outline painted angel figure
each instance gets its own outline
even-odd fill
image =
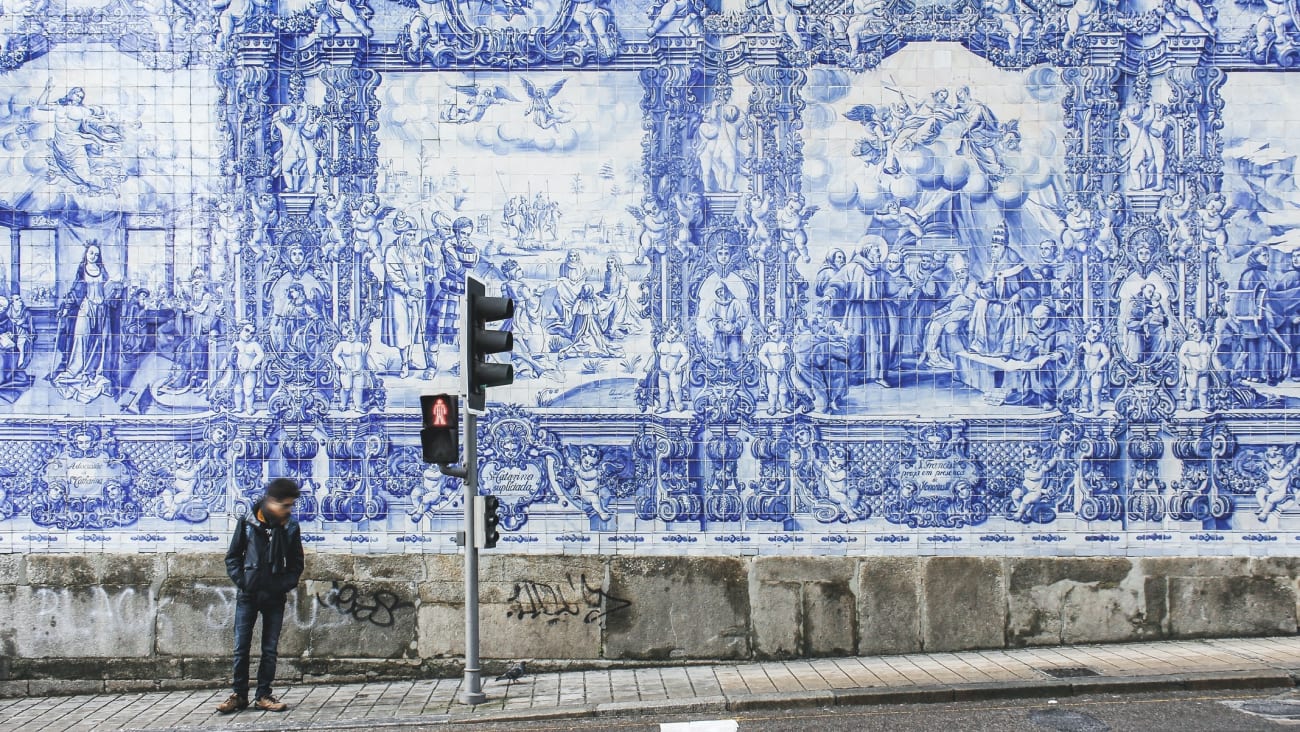
[[[1263,12],[1254,25],[1255,44],[1250,53],[1256,61],[1262,63],[1268,59],[1269,49],[1275,45],[1278,58],[1289,56],[1296,47],[1296,33],[1300,31],[1300,11],[1297,11],[1295,0],[1263,0]]]
[[[668,229],[669,223],[666,213],[653,196],[646,196],[642,201],[641,207],[628,207],[627,209],[638,221],[641,230],[638,237],[639,251],[636,261],[640,263],[661,257],[667,253],[669,233]]]
[[[739,221],[745,226],[748,237],[748,250],[751,257],[760,260],[766,259],[771,243],[771,232],[768,220],[771,211],[772,197],[768,192],[756,192],[752,190],[741,196],[737,211]]]
[[[1066,251],[1084,253],[1088,250],[1089,239],[1094,227],[1093,213],[1077,198],[1072,198],[1067,205],[1067,209],[1064,219],[1064,230],[1062,234],[1062,245]]]
[[[270,228],[278,222],[278,214],[275,196],[268,191],[249,197],[249,205],[253,222],[251,234],[248,244],[248,248],[257,260],[264,259],[270,249]]]
[[[577,27],[582,37],[583,45],[596,51],[599,56],[606,59],[612,58],[617,52],[612,33],[614,29],[613,16],[607,5],[607,0],[573,0],[572,21]]]
[[[1041,13],[1032,5],[1022,0],[985,0],[984,5],[995,16],[1006,35],[1009,56],[1015,56],[1019,54],[1021,46],[1038,27]]]
[[[543,129],[551,129],[570,121],[572,115],[567,111],[557,112],[552,101],[561,90],[568,79],[564,77],[549,87],[540,88],[525,78],[521,77],[521,81],[528,93],[530,100],[530,105],[524,113],[524,117],[530,117],[537,126]]]
[[[800,255],[805,263],[811,262],[808,246],[808,237],[803,227],[819,209],[819,207],[806,205],[802,196],[796,194],[788,198],[784,206],[779,209],[776,215],[776,220],[780,233],[782,250],[791,260]]]
[[[426,46],[435,46],[441,43],[443,39],[453,34],[449,21],[446,0],[417,0],[405,3],[416,10],[407,24],[406,33],[411,45],[411,50],[417,54],[425,50]]]
[[[506,88],[498,85],[486,85],[470,84],[466,85],[452,85],[452,88],[468,98],[464,106],[450,105],[440,116],[442,121],[458,124],[462,124],[480,121],[490,106],[507,101],[517,102],[521,101]]]
[[[326,195],[321,215],[324,220],[322,247],[321,245],[322,256],[329,261],[337,261],[347,246],[348,236],[352,229],[352,213],[348,203],[347,196],[341,193]]]
[[[1300,445],[1294,445],[1284,450],[1277,446],[1271,446],[1266,449],[1256,468],[1258,473],[1266,480],[1256,493],[1259,507],[1255,514],[1261,522],[1267,520],[1274,511],[1280,510],[1285,503],[1294,499],[1291,487],[1295,471],[1300,465]]]
[[[331,38],[339,36],[373,38],[374,30],[368,21],[374,15],[374,11],[362,0],[314,0],[309,8],[318,14],[316,27],[308,39],[309,43],[316,38]]]
[[[666,0],[660,5],[651,11],[649,15],[653,20],[647,31],[647,38],[653,38],[660,34],[674,21],[678,21],[677,32],[684,36],[693,36],[699,34],[702,30],[702,17],[708,13],[708,8],[699,0]]]
[[[373,257],[381,256],[382,236],[379,227],[383,220],[396,209],[392,207],[381,206],[378,197],[373,194],[365,194],[351,216],[354,250],[358,253],[366,252]]]

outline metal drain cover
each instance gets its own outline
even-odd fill
[[[1098,672],[1092,669],[1079,666],[1081,667],[1054,667],[1038,669],[1044,673],[1055,678],[1071,678],[1101,676]]]

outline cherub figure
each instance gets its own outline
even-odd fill
[[[254,339],[255,327],[252,323],[246,321],[240,325],[238,338],[232,345],[231,359],[236,377],[233,387],[234,410],[252,414],[254,410],[254,401],[261,368],[266,359],[265,351],[259,343]]]
[[[1267,520],[1271,513],[1280,509],[1282,505],[1291,499],[1290,488],[1294,472],[1300,465],[1300,454],[1296,454],[1297,445],[1289,449],[1290,459],[1279,446],[1271,446],[1266,449],[1263,459],[1263,471],[1266,478],[1265,485],[1258,490],[1256,496],[1260,506],[1255,515],[1261,522]]]
[[[900,231],[894,243],[899,247],[909,243],[914,245],[920,242],[924,236],[924,229],[921,215],[912,207],[903,205],[899,200],[890,198],[882,209],[874,214],[874,219],[885,226]]]
[[[1112,359],[1110,347],[1101,339],[1103,328],[1102,323],[1094,321],[1089,325],[1085,334],[1085,342],[1079,346],[1082,353],[1085,380],[1082,396],[1081,411],[1096,414],[1102,412],[1102,391],[1105,380],[1105,369]]]
[[[1216,193],[1208,197],[1199,212],[1200,232],[1200,249],[1201,253],[1214,252],[1226,252],[1228,239],[1226,224],[1226,198],[1221,194]]]
[[[1209,380],[1214,351],[1213,347],[1205,341],[1205,325],[1199,318],[1191,318],[1186,325],[1186,339],[1180,346],[1178,352],[1182,391],[1182,407],[1188,410],[1199,408],[1205,410],[1209,408],[1208,401]]]
[[[662,339],[656,348],[660,378],[659,412],[669,412],[675,404],[677,410],[685,410],[684,385],[686,371],[689,364],[690,354],[684,342],[681,325],[675,321],[669,323]]]
[[[1021,485],[1013,490],[1011,497],[1017,508],[1012,518],[1017,521],[1026,521],[1029,510],[1044,497],[1047,476],[1059,461],[1059,456],[1053,456],[1050,460],[1044,461],[1038,448],[1031,446],[1024,449],[1025,466]]]
[[[446,4],[446,0],[416,0],[416,11],[408,22],[406,31],[411,44],[411,51],[417,54],[421,53],[427,45],[435,46],[442,42],[443,37],[452,35]]]
[[[394,208],[385,206],[381,208],[380,202],[376,194],[364,194],[352,214],[353,241],[354,249],[357,253],[365,252],[372,257],[380,257],[382,250],[382,235],[379,227],[384,218],[394,211]]]
[[[700,0],[665,0],[659,8],[651,13],[653,20],[647,31],[647,38],[653,38],[663,31],[675,20],[679,21],[677,32],[684,36],[690,37],[698,34],[702,31],[701,20],[702,14],[708,10]]]
[[[1070,200],[1067,206],[1067,212],[1064,218],[1064,229],[1061,240],[1064,248],[1068,251],[1075,251],[1081,254],[1086,253],[1088,249],[1089,239],[1095,223],[1092,211],[1085,207],[1080,200],[1076,198]]]
[[[602,455],[599,448],[589,445],[580,447],[578,460],[570,459],[569,466],[573,472],[576,497],[587,504],[590,511],[603,521],[608,521],[613,514],[604,506],[599,484],[602,471]]]
[[[425,515],[444,503],[456,493],[456,482],[443,475],[437,465],[430,464],[425,466],[421,473],[421,482],[414,487],[411,494],[412,506],[408,513],[412,522],[418,522]]]
[[[174,519],[194,497],[194,489],[197,484],[202,465],[194,456],[188,446],[176,447],[173,454],[172,485],[166,488],[159,498],[158,511],[161,518]]]
[[[759,348],[758,359],[761,365],[768,395],[768,414],[773,415],[785,407],[789,396],[787,384],[788,373],[793,364],[793,353],[791,345],[786,341],[783,323],[774,320],[767,327],[768,340]]]
[[[859,512],[855,500],[856,491],[849,488],[849,460],[847,450],[842,446],[836,445],[829,448],[826,463],[822,476],[828,499],[839,507],[844,521],[851,521],[859,518]]]
[[[741,196],[738,210],[740,223],[746,227],[748,238],[748,251],[751,257],[760,261],[766,259],[771,243],[771,233],[768,223],[768,217],[771,209],[772,197],[767,191],[760,192],[752,190]]]
[[[673,194],[672,199],[676,212],[678,223],[675,245],[683,257],[688,255],[695,227],[703,222],[704,215],[703,198],[700,181],[692,177],[683,177],[678,183],[677,189]]]
[[[257,261],[266,257],[270,249],[271,242],[270,235],[270,228],[275,225],[278,220],[275,196],[267,191],[249,198],[250,211],[253,219],[253,224],[248,246]]]
[[[337,261],[347,245],[348,232],[352,229],[352,216],[346,196],[342,193],[326,195],[323,215],[326,225],[323,232],[322,251],[324,258],[330,261]]]
[[[368,346],[359,338],[357,325],[352,321],[346,321],[341,327],[341,339],[331,353],[331,360],[338,370],[339,380],[338,400],[341,410],[347,411],[350,407],[358,411],[363,411],[363,394],[368,376],[366,365]]]
[[[808,246],[808,238],[804,228],[805,223],[816,213],[819,207],[806,205],[802,196],[796,194],[789,197],[777,213],[776,220],[780,232],[782,251],[792,260],[800,254],[805,263],[811,262]]]
[[[638,238],[639,252],[635,262],[642,263],[650,259],[656,259],[666,254],[668,245],[668,218],[656,199],[648,194],[642,200],[640,208],[628,206],[627,210],[638,220],[641,230]]]

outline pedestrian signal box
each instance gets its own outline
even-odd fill
[[[423,462],[445,465],[460,463],[459,430],[460,430],[458,397],[450,394],[437,394],[420,396],[422,418],[421,441]]]

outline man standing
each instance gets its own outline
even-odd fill
[[[289,707],[271,694],[278,656],[278,644],[288,592],[296,587],[304,568],[304,554],[299,525],[291,516],[291,510],[300,493],[299,484],[288,478],[276,478],[268,484],[263,498],[253,506],[249,515],[240,518],[226,556],[227,573],[238,589],[236,598],[234,666],[232,677],[232,694],[216,708],[219,713],[228,714],[248,707],[250,653],[253,629],[259,615],[262,620],[262,641],[254,707],[261,711],[284,712]]]

